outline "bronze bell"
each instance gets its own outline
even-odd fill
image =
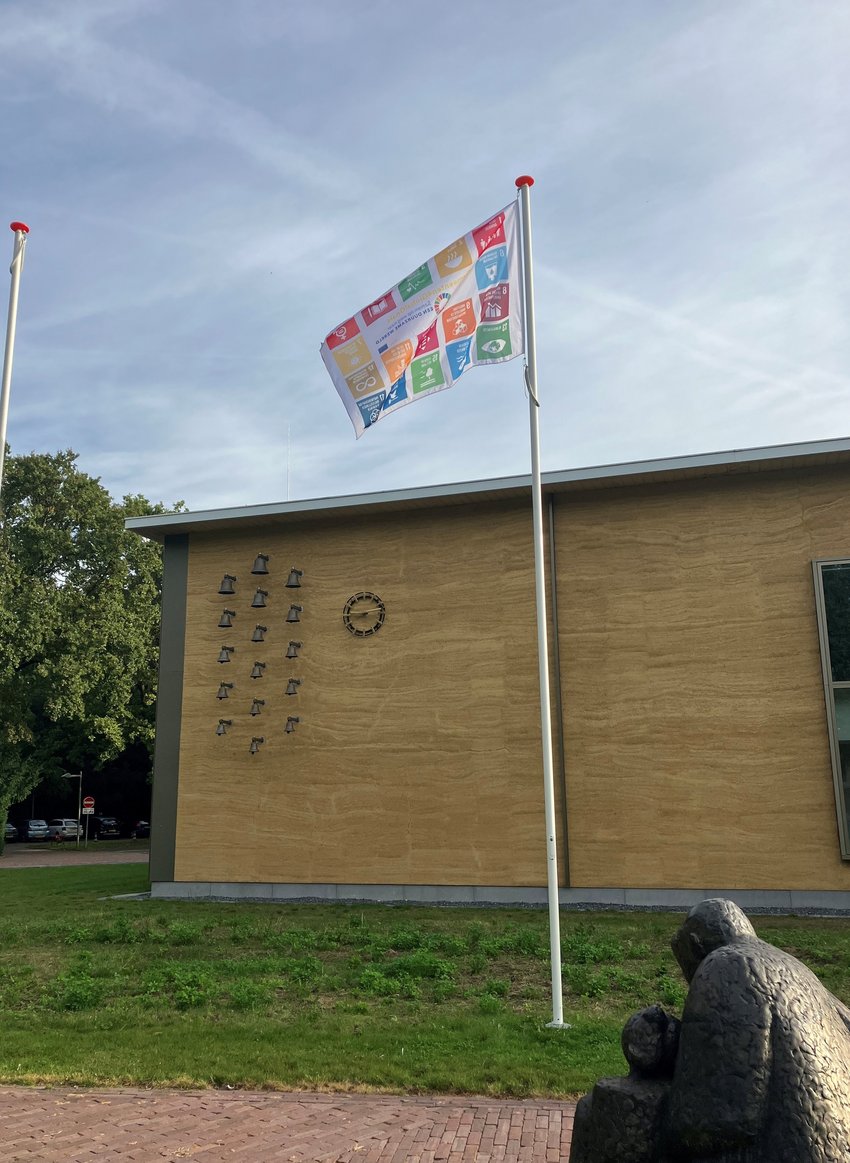
[[[292,567],[290,571],[288,579],[285,584],[286,588],[298,588],[302,585],[300,580],[303,575],[303,570]]]
[[[267,631],[268,627],[263,625],[257,624],[252,634],[251,639],[252,642],[263,642],[265,634]]]
[[[266,599],[268,596],[268,591],[258,588],[255,593],[254,597],[251,604],[252,608],[266,607]]]
[[[290,641],[285,656],[288,659],[298,658],[298,650],[304,645],[299,641]]]
[[[250,673],[250,678],[255,679],[263,677],[263,673],[266,665],[264,662],[255,662]]]
[[[260,744],[264,743],[264,737],[253,737],[251,742],[250,749],[250,754],[255,754],[259,751]]]
[[[264,575],[269,573],[268,567],[269,555],[260,553],[256,557],[250,573],[257,575]]]
[[[288,681],[285,692],[286,695],[296,695],[298,692],[298,688],[301,684],[301,680],[296,678],[290,678]]]
[[[289,623],[300,622],[300,614],[303,610],[303,607],[299,605],[291,605],[285,620]]]
[[[265,705],[265,699],[253,699],[250,713],[253,717],[261,714],[260,708]]]
[[[216,735],[219,736],[226,735],[228,727],[232,726],[232,720],[228,719],[219,719],[217,728],[216,729]]]
[[[285,733],[293,733],[295,729],[295,724],[300,723],[300,716],[289,716],[287,719],[285,729]]]
[[[230,655],[236,649],[232,646],[223,645],[221,648],[218,658],[218,663],[227,663],[231,662]]]
[[[219,594],[228,595],[236,594],[234,584],[237,579],[234,575],[225,574],[222,580],[219,590]]]
[[[218,625],[219,628],[228,628],[232,627],[232,618],[236,616],[236,612],[225,608],[222,612]]]
[[[225,699],[229,697],[228,692],[229,690],[233,689],[234,684],[231,682],[221,682],[216,698],[221,699]]]

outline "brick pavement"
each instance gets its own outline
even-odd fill
[[[50,1088],[0,1087],[0,1150],[4,1163],[22,1163],[33,1160],[67,1163],[107,1158],[127,1163],[193,1160],[209,1163],[221,1161],[303,1163],[567,1163],[574,1108],[570,1103],[534,1100],[494,1100],[475,1097],[409,1097],[232,1091],[88,1090]]]

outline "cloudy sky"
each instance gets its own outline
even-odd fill
[[[299,498],[524,473],[530,465],[520,362],[471,370],[457,386],[388,417],[358,441],[317,352],[323,335],[447,244],[512,200],[516,175],[532,173],[543,467],[550,469],[850,435],[850,7],[845,0],[478,0],[426,5],[387,0],[239,0],[5,0],[0,25],[2,208],[31,226],[22,287],[8,438],[14,453],[71,447],[116,497],[131,491],[196,509],[282,500]]]

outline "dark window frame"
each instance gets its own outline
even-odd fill
[[[823,579],[823,567],[846,566],[850,571],[850,557],[843,558],[814,559],[812,563],[825,704],[841,858],[850,861],[850,822],[848,818],[848,798],[845,794],[841,760],[839,735],[834,692],[838,689],[850,691],[850,680],[834,680],[829,642],[826,601]]]

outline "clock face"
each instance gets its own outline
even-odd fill
[[[369,636],[377,632],[383,624],[386,613],[384,604],[376,594],[366,591],[362,591],[349,598],[345,605],[343,612],[343,620],[346,627],[353,635],[363,637]]]

